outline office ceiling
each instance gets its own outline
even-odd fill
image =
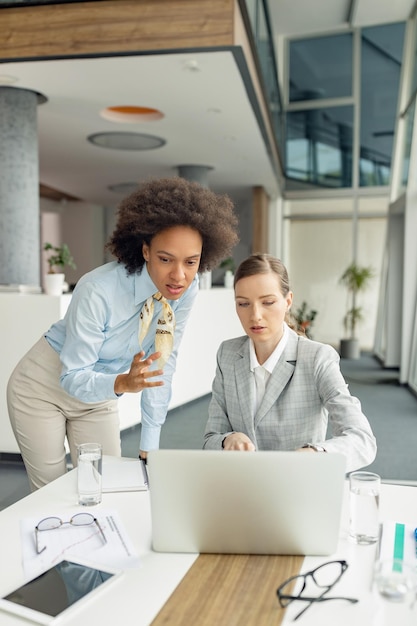
[[[4,63],[0,65],[0,82],[39,91],[49,100],[38,108],[38,122],[40,177],[41,184],[87,202],[105,206],[116,206],[127,191],[112,192],[108,186],[136,183],[150,176],[171,176],[177,174],[179,165],[199,165],[211,167],[207,177],[209,186],[216,191],[230,193],[236,198],[247,193],[252,186],[261,185],[273,196],[278,192],[276,177],[241,75],[233,54],[227,51],[172,54]],[[415,0],[378,0],[378,9],[375,13],[375,0],[268,0],[275,36],[293,36],[325,32],[331,29],[348,27],[349,15],[354,26],[406,20],[409,15]],[[166,143],[160,148],[144,151],[112,149],[94,146],[86,140],[87,136],[101,132],[143,133],[163,138]],[[110,121],[99,116],[105,106],[132,105],[156,108],[164,113],[164,117],[157,121],[122,123]]]

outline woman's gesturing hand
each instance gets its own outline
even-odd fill
[[[160,380],[158,381],[148,380],[154,377],[160,376],[164,373],[162,369],[154,370],[148,370],[153,362],[162,356],[160,352],[156,352],[152,354],[146,359],[142,360],[145,353],[142,351],[135,355],[132,361],[129,372],[125,374],[121,374],[116,377],[114,388],[115,394],[120,394],[128,392],[138,392],[149,387],[161,386],[165,383]]]

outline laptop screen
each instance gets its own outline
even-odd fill
[[[153,550],[171,552],[320,555],[327,555],[335,551],[338,541],[345,476],[345,457],[340,454],[312,454],[272,451],[250,452],[187,450],[157,450],[149,452],[148,459],[152,521]]]

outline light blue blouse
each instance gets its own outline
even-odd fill
[[[145,263],[141,274],[127,274],[125,266],[116,262],[110,262],[87,273],[78,281],[65,317],[50,327],[45,336],[51,346],[60,356],[62,367],[60,379],[62,387],[71,395],[86,403],[115,399],[114,385],[117,375],[128,371],[134,355],[140,351],[138,339],[139,314],[144,303],[157,289],[150,277]],[[140,449],[147,450],[158,448],[161,425],[164,423],[171,395],[172,377],[175,371],[178,348],[183,335],[186,323],[198,291],[198,273],[187,291],[177,300],[169,300],[175,315],[176,324],[173,351],[164,369],[164,386],[144,390],[141,395],[142,429]],[[142,347],[147,357],[155,351],[154,340],[157,317],[162,306],[155,301],[155,313],[149,330]]]

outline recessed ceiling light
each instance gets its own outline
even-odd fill
[[[135,106],[111,106],[113,107],[108,107],[100,111],[100,115],[105,119],[116,122],[126,123],[145,122],[156,121],[164,118],[164,114],[160,111],[154,108]]]
[[[130,150],[134,151],[149,150],[159,148],[166,144],[165,140],[159,137],[140,133],[126,132],[104,132],[91,135],[87,137],[88,142],[100,147],[119,150]]]

